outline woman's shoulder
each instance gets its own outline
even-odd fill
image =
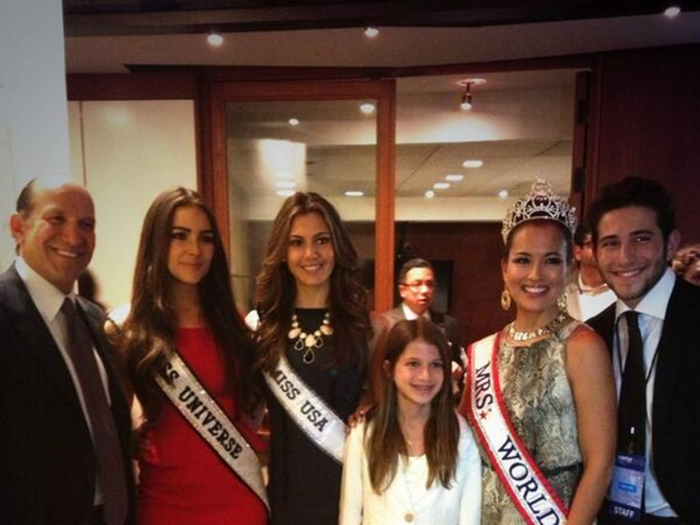
[[[461,446],[465,445],[469,445],[471,443],[475,443],[473,433],[469,424],[464,416],[458,412],[455,412],[457,416],[459,427],[460,437],[459,441]]]

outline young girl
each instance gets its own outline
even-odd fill
[[[182,187],[159,194],[148,210],[143,227],[135,272],[131,308],[121,334],[126,370],[132,387],[144,410],[145,420],[138,430],[144,438],[139,460],[140,476],[137,522],[141,525],[181,525],[229,524],[264,525],[268,520],[259,462],[250,446],[261,446],[248,423],[260,401],[261,381],[251,368],[254,355],[251,339],[234,306],[225,253],[213,214],[197,193]]]
[[[478,450],[465,420],[454,411],[450,383],[451,354],[444,335],[437,326],[422,318],[399,321],[385,337],[374,355],[375,389],[379,403],[367,416],[365,421],[352,430],[346,445],[340,505],[340,525],[373,524],[411,524],[477,525],[480,521],[481,493],[481,470]]]

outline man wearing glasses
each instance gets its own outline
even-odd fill
[[[430,308],[434,298],[436,285],[434,268],[429,261],[419,258],[414,258],[403,264],[398,275],[399,291],[402,301],[400,305],[384,314],[390,326],[399,321],[405,319],[411,320],[420,317],[428,319],[441,328],[445,334],[451,347],[453,361],[463,367],[461,337],[455,318],[445,314],[436,312]]]

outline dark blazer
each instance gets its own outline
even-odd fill
[[[700,471],[700,424],[700,337],[697,332],[700,327],[700,288],[677,278],[668,306],[658,349],[652,407],[652,457],[656,477],[663,495],[684,523],[700,523],[700,499],[697,487],[697,476]],[[605,339],[609,349],[613,348],[615,304],[587,322]]]
[[[430,314],[432,322],[438,326],[445,334],[450,344],[452,351],[452,360],[462,365],[460,353],[462,345],[462,341],[456,319],[446,314],[436,312],[431,309]],[[399,306],[383,314],[389,325],[389,329],[397,322],[405,319],[404,311],[401,303]]]
[[[91,437],[71,377],[57,346],[17,271],[13,267],[0,276],[0,523],[18,525],[79,525],[93,506],[96,464]],[[133,470],[129,456],[130,428],[130,412],[110,355],[111,348],[102,331],[104,315],[98,307],[82,298],[77,298],[92,332],[94,345],[108,372],[112,410],[119,433],[129,486],[130,508],[133,509]],[[133,522],[132,512],[128,522]]]

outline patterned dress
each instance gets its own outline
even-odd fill
[[[501,339],[498,356],[499,362],[499,378],[506,407],[517,434],[554,490],[568,507],[571,501],[581,474],[581,457],[578,440],[575,403],[565,367],[567,339],[580,323],[570,318],[553,334],[528,346],[512,346]],[[508,525],[525,523],[490,463],[487,454],[479,442],[483,465],[482,472],[482,525]]]

